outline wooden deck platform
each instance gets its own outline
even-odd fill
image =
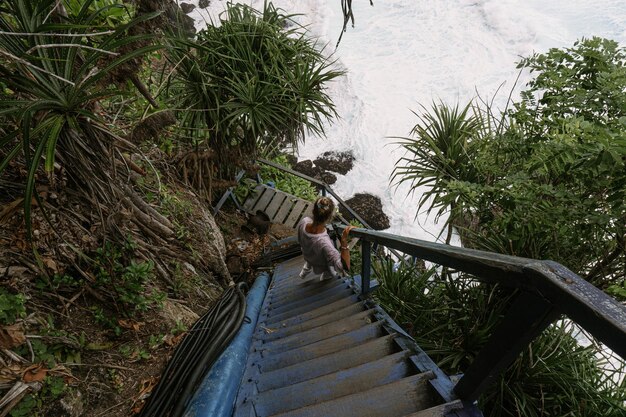
[[[259,210],[264,212],[268,215],[271,222],[285,225],[293,229],[304,216],[312,216],[312,211],[313,203],[299,198],[263,184],[258,184],[242,206],[245,212],[252,214],[256,214]]]

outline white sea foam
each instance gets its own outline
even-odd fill
[[[327,138],[309,137],[299,151],[301,158],[314,158],[326,150],[352,150],[357,160],[354,169],[339,180],[333,188],[343,197],[348,198],[358,192],[367,192],[381,197],[385,211],[391,218],[390,232],[430,240],[440,233],[440,227],[423,213],[415,217],[420,191],[407,197],[408,186],[390,187],[390,177],[396,161],[402,154],[391,137],[407,135],[417,120],[411,111],[440,100],[450,104],[465,104],[478,94],[489,99],[501,88],[495,104],[502,108],[518,73],[516,63],[521,57],[553,47],[569,46],[580,37],[602,36],[626,43],[626,3],[622,0],[553,0],[549,2],[534,0],[455,0],[433,1],[397,0],[374,0],[374,8],[365,0],[353,1],[356,20],[355,28],[349,28],[335,54],[339,64],[348,69],[348,75],[329,87],[341,118],[327,127]],[[340,31],[342,19],[339,0],[275,0],[274,4],[290,13],[300,13],[299,21],[308,26],[312,34],[328,44],[328,50],[332,51]],[[199,27],[225,8],[226,1],[213,0],[206,10],[197,9],[191,12]],[[260,9],[263,5],[263,0],[244,1]]]

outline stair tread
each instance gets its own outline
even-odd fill
[[[385,336],[381,321],[369,325],[353,331],[302,347],[301,349],[295,349],[277,354],[271,354],[271,352],[259,351],[264,356],[257,362],[262,373],[265,373],[296,364],[340,352],[350,353],[366,343]]]
[[[283,321],[289,318],[297,316],[317,309],[333,303],[337,301],[345,299],[352,300],[353,303],[358,302],[358,297],[350,291],[346,291],[341,293],[330,296],[312,303],[307,304],[282,313],[273,314],[268,310],[265,320],[268,324]]]
[[[334,312],[347,306],[361,303],[356,295],[350,297],[341,299],[309,311],[279,320],[274,320],[270,323],[266,323],[269,325],[284,327],[292,326],[292,325],[300,323]],[[265,320],[267,320],[266,316]]]
[[[414,367],[407,359],[410,355],[410,351],[402,351],[357,366],[298,383],[260,393],[257,397],[252,399],[257,414],[268,415],[279,413],[326,401],[369,389],[396,381],[416,372]],[[281,401],[275,401],[278,397]]]
[[[278,327],[261,329],[257,330],[255,337],[267,341],[280,338],[314,328],[357,313],[365,310],[364,302],[351,304],[339,309],[305,321],[288,326],[282,323]]]
[[[298,348],[352,331],[376,321],[374,316],[376,309],[362,311],[357,313],[317,327],[266,342],[263,346],[263,348],[271,351],[277,353],[291,349]]]
[[[401,417],[410,413],[426,409],[434,406],[432,394],[428,386],[428,380],[433,376],[432,372],[428,372],[411,376],[385,385],[317,404],[272,415],[276,417],[300,417],[327,416],[344,417],[357,415],[361,417]]]
[[[270,303],[268,306],[268,316],[282,313],[313,304],[317,303],[322,300],[326,300],[339,295],[349,296],[353,294],[353,291],[346,285],[341,286],[337,286],[324,289],[317,293],[281,304],[277,305]]]

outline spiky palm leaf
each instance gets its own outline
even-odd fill
[[[86,0],[77,15],[68,17],[59,11],[55,0],[32,2],[24,0],[8,0],[0,10],[0,75],[6,87],[0,105],[0,115],[5,126],[0,142],[0,174],[14,161],[22,157],[27,169],[24,191],[24,210],[27,229],[30,236],[32,200],[38,198],[35,188],[38,170],[43,166],[45,173],[52,179],[57,161],[67,171],[68,177],[98,201],[106,201],[111,195],[103,168],[109,165],[110,148],[117,140],[107,124],[94,109],[98,101],[120,94],[119,89],[107,87],[106,78],[110,71],[129,61],[160,47],[156,46],[141,47],[123,55],[115,51],[147,38],[146,36],[127,36],[127,29],[155,15],[145,15],[115,29],[99,28],[93,24],[107,8],[97,9],[94,13],[91,8],[93,0]]]

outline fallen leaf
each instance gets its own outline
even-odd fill
[[[23,381],[27,383],[32,382],[38,382],[44,380],[49,370],[41,365],[32,365],[25,370],[22,376]]]
[[[131,329],[137,332],[139,331],[141,326],[145,324],[146,323],[141,322],[137,322],[130,320],[121,319],[117,321],[121,328],[130,329]]]
[[[175,346],[182,340],[186,333],[181,333],[180,335],[174,336],[170,334],[165,336],[163,340],[167,345],[171,347]]]
[[[50,269],[55,272],[58,272],[58,268],[56,263],[53,259],[49,258],[43,258],[43,263]]]
[[[9,349],[22,345],[26,340],[23,332],[23,328],[21,324],[17,325],[7,326],[0,328],[0,348]]]

